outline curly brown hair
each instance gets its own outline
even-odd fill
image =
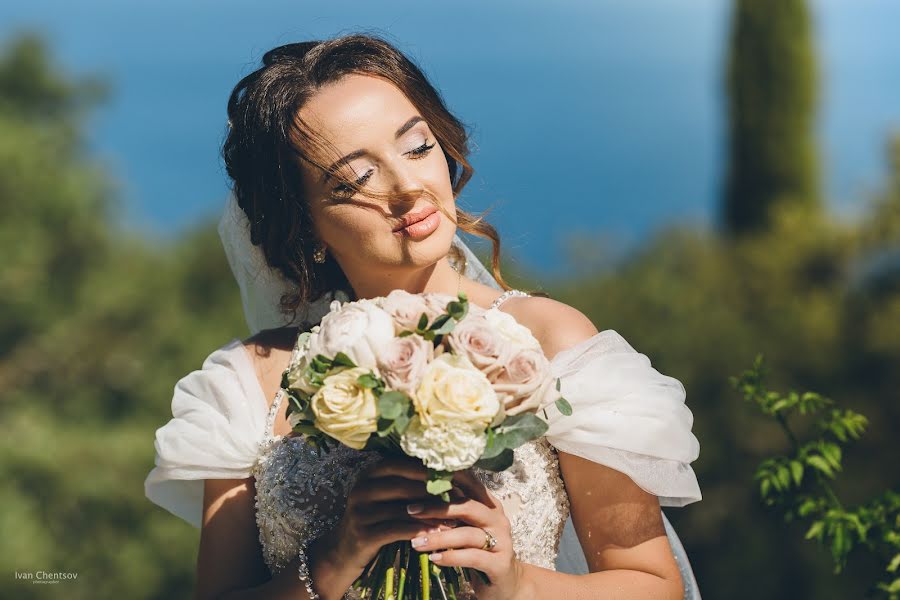
[[[285,44],[264,53],[261,67],[241,79],[230,94],[227,108],[229,128],[222,150],[227,173],[233,183],[232,191],[251,224],[251,242],[261,247],[268,265],[296,284],[296,291],[279,299],[284,313],[296,312],[301,305],[317,300],[330,290],[344,290],[352,299],[354,292],[338,263],[329,255],[321,265],[311,259],[317,242],[309,209],[301,181],[301,160],[325,171],[318,150],[331,148],[327,140],[317,138],[298,115],[300,109],[320,88],[350,74],[364,74],[384,78],[401,90],[427,121],[447,159],[454,199],[458,196],[474,172],[469,162],[469,135],[464,125],[447,109],[441,97],[417,65],[379,35],[356,33],[331,39]],[[456,221],[459,230],[492,241],[492,273],[503,290],[511,289],[500,273],[500,239],[496,229],[483,219],[457,208]],[[356,192],[379,197],[387,196],[362,189],[341,173],[331,175]],[[454,244],[450,250],[463,268],[464,256]],[[446,214],[437,199],[425,191],[426,197]]]

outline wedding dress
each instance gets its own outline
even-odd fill
[[[550,364],[554,375],[561,378],[561,392],[573,406],[573,415],[566,417],[554,410],[548,411],[550,427],[545,435],[516,449],[513,466],[500,474],[474,468],[475,475],[499,498],[510,521],[516,555],[524,562],[572,573],[587,573],[583,555],[559,552],[564,533],[573,536],[569,519],[569,503],[555,451],[561,450],[599,462],[629,475],[640,487],[658,496],[662,506],[682,506],[701,499],[698,483],[689,463],[698,457],[699,444],[690,430],[694,418],[684,402],[686,390],[678,380],[660,373],[617,332],[609,328],[553,357]],[[378,454],[342,447],[320,456],[299,437],[278,436],[273,431],[276,416],[283,408],[284,392],[279,389],[270,408],[260,388],[251,359],[241,340],[235,338],[204,360],[203,367],[178,381],[172,406],[174,419],[156,432],[157,461],[145,484],[148,498],[199,527],[202,501],[202,479],[255,477],[257,523],[264,560],[274,575],[294,559],[313,539],[328,532],[340,518],[346,498],[360,470],[379,459]],[[669,522],[664,523],[685,584],[685,598],[700,598],[688,559]],[[299,344],[294,344],[291,365],[299,359]]]

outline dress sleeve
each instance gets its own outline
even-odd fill
[[[201,368],[186,375],[176,383],[172,403],[172,418],[155,432],[155,465],[145,480],[145,494],[152,501],[198,528],[201,523],[204,479],[238,479],[248,477],[258,454],[259,445],[264,436],[268,402],[260,386],[250,357],[240,339],[235,338],[209,355],[204,361]]]
[[[701,500],[699,484],[690,463],[699,457],[699,442],[692,432],[693,414],[685,404],[686,392],[682,382],[655,370],[646,355],[638,352],[616,331],[607,329],[559,353],[551,361],[551,372],[560,379],[560,392],[572,405],[573,411],[570,416],[562,415],[554,405],[547,408],[549,427],[545,436],[556,449],[608,466],[627,475],[644,490],[658,496],[661,506],[683,506]]]

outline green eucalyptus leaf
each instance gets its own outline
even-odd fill
[[[480,459],[473,465],[476,467],[495,472],[500,472],[510,467],[513,463],[514,458],[513,449],[505,448],[502,452],[493,458],[485,459]]]
[[[393,420],[407,411],[410,402],[408,397],[404,393],[397,391],[389,391],[382,394],[378,399],[378,406],[379,414],[384,418]]]
[[[434,495],[440,495],[449,492],[452,488],[452,482],[447,479],[442,478],[438,479],[429,479],[426,485],[427,492]]]
[[[380,381],[374,374],[370,372],[359,376],[357,379],[357,383],[360,387],[372,389],[376,388],[380,385]]]
[[[547,431],[548,427],[547,423],[535,415],[530,413],[521,413],[506,419],[501,425],[496,428],[497,438],[502,437],[502,443],[507,448],[515,448],[531,440],[537,439]]]
[[[402,435],[407,429],[411,420],[407,413],[402,413],[394,419],[394,429],[398,434]]]
[[[563,415],[568,416],[572,414],[573,410],[571,405],[567,399],[561,396],[555,401],[555,404],[558,409]]]

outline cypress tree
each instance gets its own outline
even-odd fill
[[[775,205],[786,202],[817,213],[821,201],[819,185],[815,125],[818,74],[812,38],[811,15],[805,0],[736,0],[732,10],[730,43],[726,74],[729,124],[728,159],[721,219],[727,234],[734,236],[747,232],[767,229]]]

